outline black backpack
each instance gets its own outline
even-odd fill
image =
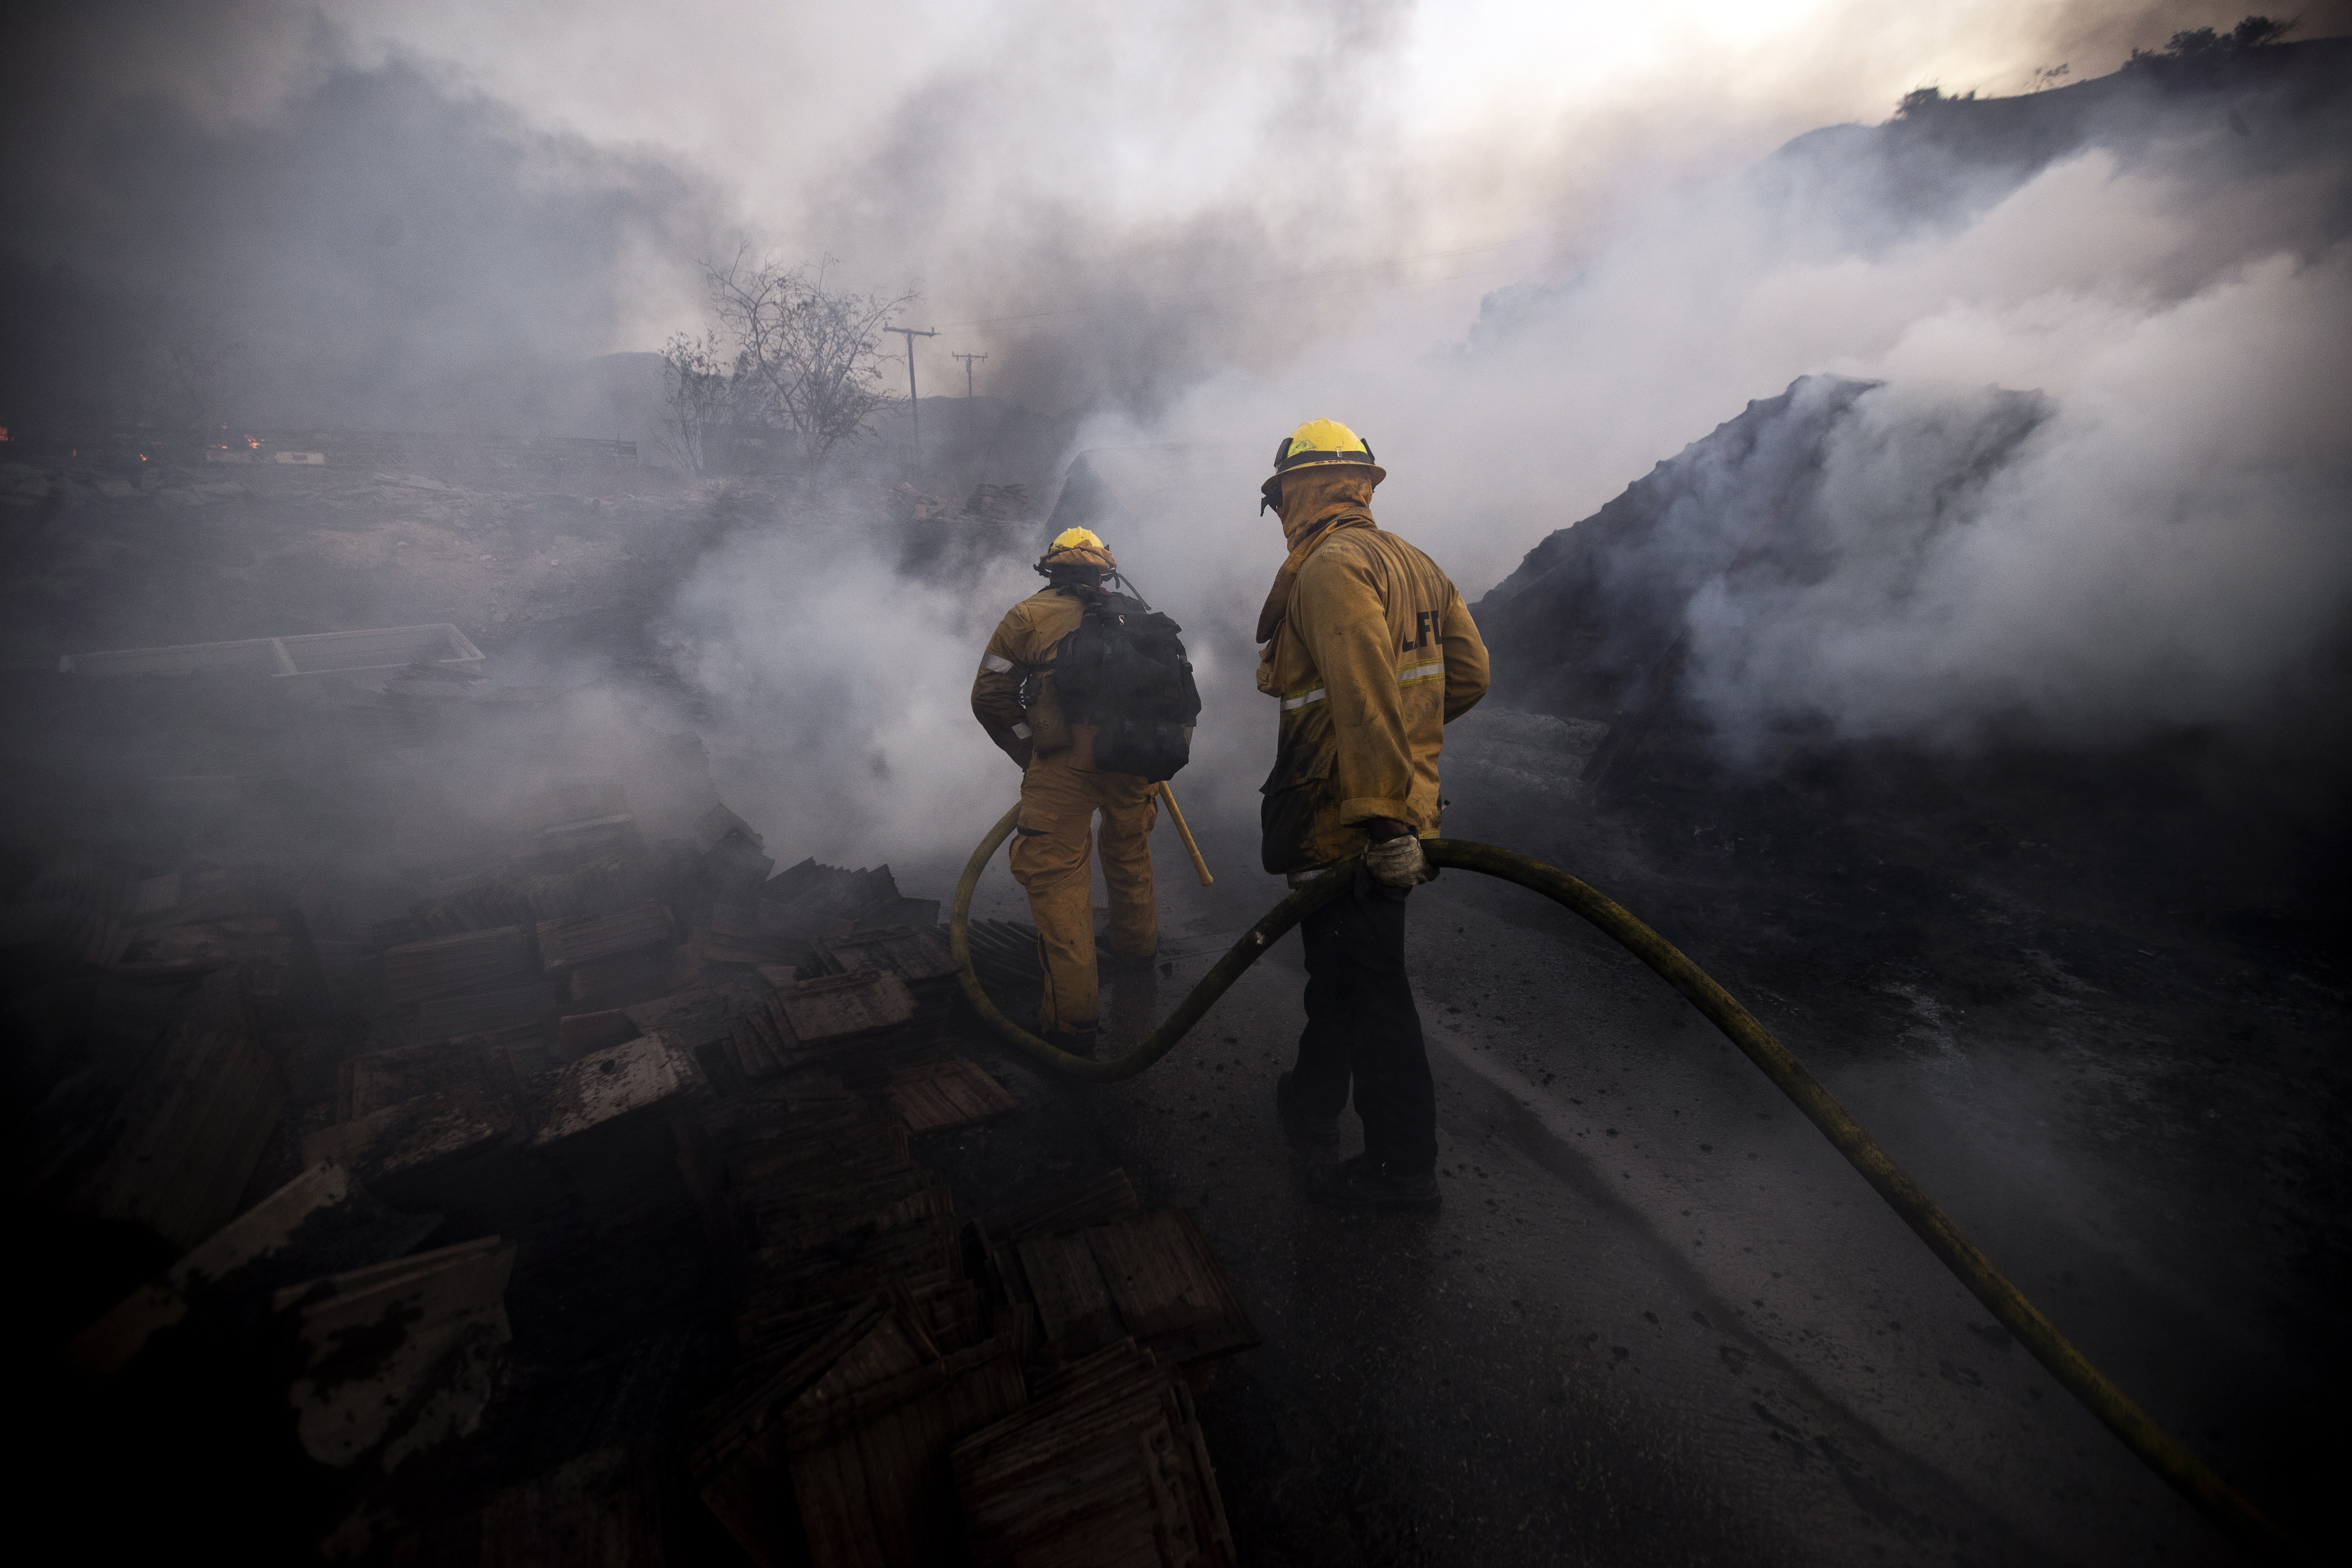
[[[1079,627],[1059,642],[1051,668],[1066,718],[1097,726],[1094,752],[1097,769],[1138,776],[1155,783],[1170,779],[1189,762],[1190,735],[1202,706],[1177,623],[1134,596],[1097,591],[1080,595],[1087,608]]]

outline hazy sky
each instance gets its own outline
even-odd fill
[[[742,236],[793,254],[832,253],[875,289],[921,288],[931,318],[1001,357],[993,371],[1017,375],[1021,342],[1066,312],[1208,289],[1222,308],[1274,286],[1266,330],[1294,341],[1297,316],[1347,315],[1367,292],[1407,292],[1429,333],[1456,331],[1487,289],[1577,264],[1593,205],[1633,177],[1661,181],[1758,156],[1801,131],[1843,121],[1877,121],[1913,87],[2014,93],[2054,65],[2095,76],[2178,27],[2234,22],[2238,4],[1953,0],[1932,6],[1835,0],[1664,0],[1650,5],[1510,3],[994,3],[881,0],[858,6],[693,0],[660,5],[506,0],[215,0],[211,5],[91,5],[52,24],[107,92],[164,92],[217,124],[266,122],[333,61],[423,63],[454,90],[484,94],[531,126],[670,163],[714,187],[708,246]],[[648,347],[694,310],[689,274],[649,266],[598,348]],[[2333,30],[2338,3],[2305,9],[2302,37]]]

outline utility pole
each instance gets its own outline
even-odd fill
[[[967,400],[972,396],[972,368],[975,362],[984,361],[989,355],[982,353],[955,353],[950,356],[965,363],[967,373]]]
[[[902,334],[906,341],[909,386],[910,415],[913,422],[913,445],[914,465],[920,468],[919,404],[916,383],[916,372],[912,348],[912,340],[914,336],[937,337],[938,330],[920,330],[886,326],[882,331]]]

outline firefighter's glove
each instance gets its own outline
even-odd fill
[[[1390,887],[1410,888],[1433,879],[1436,871],[1427,861],[1419,838],[1410,832],[1370,846],[1363,854],[1363,862],[1374,879]]]

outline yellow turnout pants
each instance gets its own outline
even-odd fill
[[[1140,777],[1072,765],[1092,760],[1090,744],[1034,760],[1024,773],[1019,816],[1010,853],[1012,875],[1027,891],[1039,939],[1045,984],[1039,1021],[1040,1030],[1083,1031],[1096,1027],[1099,1011],[1089,864],[1089,838],[1094,815],[1100,812],[1099,845],[1108,895],[1110,944],[1120,955],[1140,960],[1157,951],[1158,936],[1149,836],[1158,816],[1153,787]]]

